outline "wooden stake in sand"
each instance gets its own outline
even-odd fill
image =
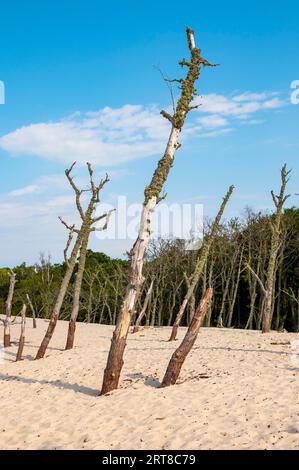
[[[32,313],[33,323],[33,328],[35,329],[37,328],[36,317],[35,309],[34,308],[31,300],[28,294],[26,294],[26,297]]]
[[[204,317],[212,300],[213,292],[213,288],[208,288],[200,302],[199,306],[194,315],[189,326],[185,336],[183,340],[180,345],[173,354],[169,363],[161,385],[161,387],[166,387],[175,384],[178,378],[183,364],[187,356],[191,350],[196,340]]]
[[[21,312],[21,332],[20,336],[18,349],[16,358],[16,362],[22,360],[22,356],[25,342],[25,336],[26,316],[26,311],[27,307],[24,303]]]
[[[12,307],[12,303],[16,281],[16,275],[11,269],[10,272],[10,279],[9,290],[7,299],[5,303],[5,318],[3,324],[4,322],[4,348],[10,347],[11,345],[11,319]]]

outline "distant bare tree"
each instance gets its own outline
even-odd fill
[[[74,289],[73,301],[69,324],[67,339],[65,349],[68,350],[73,348],[75,335],[76,323],[80,306],[80,296],[84,271],[86,262],[86,258],[90,233],[96,230],[106,230],[110,213],[110,212],[94,218],[93,215],[97,205],[100,201],[99,195],[101,190],[109,180],[107,174],[105,179],[101,180],[99,184],[95,185],[93,178],[93,171],[90,164],[87,164],[90,180],[90,186],[91,198],[87,209],[82,216],[82,225],[81,229],[82,239],[80,250],[80,255]],[[101,228],[92,226],[104,218],[106,219],[105,223]]]
[[[198,257],[194,271],[191,276],[189,280],[189,286],[174,323],[169,341],[175,340],[179,326],[182,320],[186,307],[192,296],[201,276],[202,276],[208,257],[211,247],[214,241],[217,234],[222,216],[229,199],[235,187],[231,185],[228,191],[224,198],[218,213],[212,225],[210,234],[205,237],[204,238]]]
[[[271,326],[271,322],[273,299],[275,289],[276,273],[276,267],[277,259],[281,243],[281,234],[282,232],[281,227],[283,211],[283,208],[286,201],[290,196],[285,194],[288,181],[289,181],[288,176],[291,173],[287,169],[285,164],[281,170],[281,186],[279,195],[275,195],[271,190],[271,194],[276,210],[270,223],[271,232],[272,232],[269,258],[265,285],[258,275],[248,263],[247,268],[256,279],[260,286],[264,299],[262,311],[262,332],[266,333],[270,332]]]
[[[140,328],[141,322],[146,313],[150,299],[152,294],[153,286],[154,281],[152,280],[149,288],[145,298],[143,306],[141,310],[134,326],[133,329],[132,333],[134,333],[138,332]]]
[[[70,231],[64,252],[65,261],[67,269],[63,278],[50,321],[45,335],[40,346],[35,359],[39,359],[43,358],[46,352],[47,348],[55,330],[58,319],[71,277],[73,273],[77,260],[78,254],[83,242],[86,243],[86,234],[90,232],[87,230],[88,224],[93,224],[104,217],[105,215],[93,218],[91,217],[96,203],[95,196],[98,189],[91,182],[91,188],[87,190],[92,192],[92,194],[90,203],[85,213],[81,204],[81,196],[84,190],[79,190],[76,185],[71,175],[75,163],[73,163],[70,168],[65,171],[66,176],[71,186],[75,193],[76,205],[78,211],[82,222],[80,229],[76,229],[74,224],[70,226],[61,218],[60,219],[63,225]],[[72,243],[72,242],[75,233],[76,235],[76,239],[69,258],[68,257],[68,251]],[[107,178],[101,182],[99,186],[103,187],[108,180],[108,176]],[[89,172],[91,171],[91,167],[87,163]]]

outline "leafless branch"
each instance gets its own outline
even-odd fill
[[[266,294],[266,290],[260,278],[256,273],[247,262],[246,264],[246,268],[248,269],[258,282],[261,288],[264,295]]]

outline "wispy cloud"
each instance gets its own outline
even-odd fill
[[[38,189],[38,188],[36,185],[32,184],[21,188],[14,190],[9,193],[10,196],[17,197],[23,196],[29,194],[35,193]]]
[[[260,111],[275,109],[280,108],[285,105],[285,102],[278,97],[276,93],[270,93],[252,94],[250,92],[236,95],[229,97],[217,94],[209,94],[201,97],[197,97],[194,101],[195,105],[200,105],[198,109],[199,113],[216,115],[218,118],[221,117],[240,119],[249,119],[254,114]]]
[[[161,153],[169,130],[169,123],[160,116],[158,107],[154,106],[132,105],[128,104],[116,109],[106,107],[95,112],[75,113],[57,122],[38,123],[22,127],[1,137],[0,142],[0,148],[15,156],[35,156],[58,161],[68,164],[76,160],[82,164],[87,161],[103,167],[117,166],[129,161],[155,155]],[[186,139],[196,136],[204,138],[214,137],[227,134],[240,122],[251,124],[262,122],[261,115],[268,111],[281,108],[285,103],[276,92],[251,93],[247,92],[228,96],[216,94],[209,94],[195,99],[193,103],[201,106],[190,116],[184,134]],[[34,192],[32,185],[14,192],[15,196],[22,195],[21,191]]]
[[[156,154],[161,151],[161,146],[167,134],[168,124],[159,114],[158,108],[126,105],[117,109],[105,108],[97,112],[79,113],[74,114],[58,122],[40,123],[22,127],[0,138],[0,147],[13,155],[31,155],[60,161],[66,163],[70,163],[75,160],[82,164],[88,161],[94,164],[105,166],[119,165],[127,161]]]

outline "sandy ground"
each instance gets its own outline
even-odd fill
[[[16,344],[0,355],[0,449],[299,449],[299,357],[296,353],[299,349],[299,334],[277,333],[263,335],[259,332],[221,329],[202,329],[194,349],[186,361],[177,385],[162,390],[158,387],[171,355],[178,342],[168,343],[170,328],[148,329],[129,336],[120,389],[103,398],[98,396],[112,331],[110,326],[78,324],[76,349],[67,352],[63,351],[67,327],[67,322],[59,322],[45,359],[38,361],[32,360],[47,325],[46,321],[38,320],[38,329],[33,330],[28,319],[24,361],[15,364]],[[20,327],[16,324],[13,328],[13,341],[17,340]],[[186,330],[181,329],[180,339]]]

